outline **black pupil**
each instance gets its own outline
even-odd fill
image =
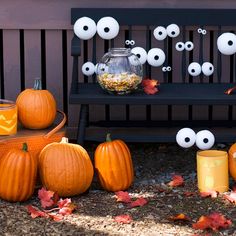
[[[86,71],[89,71],[89,67],[86,67]]]
[[[187,144],[190,140],[190,138],[188,137],[187,138],[186,136],[185,141]]]
[[[182,45],[180,44],[177,46],[180,48],[182,48]]]
[[[187,47],[190,48],[191,46],[191,44],[188,44]]]
[[[162,32],[161,31],[157,34],[162,35]]]
[[[106,68],[101,68],[102,71],[106,70],[104,69]]]
[[[175,35],[175,31],[172,31],[171,34],[174,35]]]
[[[83,28],[85,32],[86,31],[88,30],[88,26],[84,26]]]
[[[157,56],[154,56],[154,59],[157,60],[159,59],[159,56],[155,55]]]
[[[229,46],[232,46],[233,45],[233,41],[229,40],[228,43]]]
[[[190,71],[194,73],[195,71],[195,69],[193,69]]]
[[[104,30],[104,32],[108,33],[110,30],[108,27],[105,27]]]
[[[204,138],[203,141],[204,143],[208,143],[209,140],[206,138]]]
[[[142,56],[139,54],[135,55],[139,58]]]
[[[209,70],[212,70],[212,67],[209,67]]]

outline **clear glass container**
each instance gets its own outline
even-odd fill
[[[130,48],[111,48],[102,58],[98,64],[96,69],[97,77],[98,82],[103,89],[109,93],[114,94],[120,95],[127,94],[136,90],[138,86],[142,81],[143,72],[141,63],[136,55],[132,53]]]

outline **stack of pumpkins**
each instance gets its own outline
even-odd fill
[[[24,201],[30,198],[34,192],[37,174],[38,170],[43,186],[52,191],[56,192],[62,197],[68,197],[80,194],[84,192],[90,187],[94,173],[94,168],[87,152],[81,145],[69,143],[67,138],[62,138],[60,143],[53,142],[42,149],[36,160],[27,149],[27,143],[22,143],[22,149],[12,149],[7,151],[0,159],[0,198],[11,202]],[[131,156],[130,152],[126,144],[120,140],[116,140],[112,141],[108,133],[106,142],[100,144],[95,151],[94,158],[94,163],[101,186],[108,191],[117,191],[126,189],[133,183],[134,174]],[[56,103],[52,94],[47,90],[42,90],[40,80],[36,80],[35,85],[33,89],[27,89],[20,93],[17,99],[18,116],[20,121],[24,127],[32,129],[42,129],[51,125],[55,119],[56,113]],[[32,104],[32,100],[37,104],[37,110]]]

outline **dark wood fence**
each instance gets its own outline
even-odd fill
[[[70,88],[72,69],[72,59],[70,54],[71,40],[73,36],[72,27],[70,24],[70,9],[77,7],[100,7],[102,6],[113,7],[145,7],[202,8],[236,8],[236,1],[207,0],[203,2],[195,0],[170,0],[166,1],[162,0],[157,1],[149,0],[136,0],[136,5],[132,1],[128,2],[124,0],[114,1],[103,0],[97,1],[93,0],[89,1],[85,0],[57,0],[45,1],[23,0],[19,1],[15,0],[2,0],[0,10],[0,97],[6,99],[15,100],[20,91],[33,86],[34,77],[41,77],[43,82],[43,87],[51,91],[54,95],[57,102],[58,108],[64,110],[68,116],[68,128],[70,137],[75,137],[75,128],[78,122],[79,106],[68,104],[68,92]],[[159,106],[157,107],[152,107],[151,119],[158,119],[163,120],[168,119],[168,106]],[[110,119],[125,119],[127,115],[125,106],[110,107],[109,113]],[[130,106],[129,111],[129,119],[143,119],[145,115],[145,107]],[[193,106],[192,119],[208,119],[208,107]],[[187,107],[173,107],[171,112],[174,119],[185,119],[189,115]],[[229,113],[229,107],[214,107],[213,116],[217,119],[228,119]],[[231,72],[229,66],[235,63],[235,56],[231,57],[224,57],[222,69],[222,74],[226,78]],[[94,115],[89,118],[94,121],[103,118],[106,114],[104,106],[93,106]],[[210,40],[215,40],[217,35],[209,34],[204,42],[204,58],[210,58],[210,50],[217,50],[209,48]],[[125,28],[123,28],[114,43],[114,46],[124,46]],[[160,69],[153,69],[151,77],[159,79],[161,83],[164,79],[163,74]],[[139,41],[140,28],[137,28],[132,35],[138,45],[145,47],[145,42]],[[180,64],[179,55],[175,53],[172,58],[173,68],[181,68]],[[190,37],[194,42],[199,42],[199,35],[194,33],[190,28],[186,39]],[[98,59],[102,56],[105,50],[105,45],[101,45],[100,51],[96,55]],[[92,55],[92,51],[89,55],[84,55],[80,60],[80,65]],[[236,116],[236,112],[233,109],[230,114],[233,120]],[[156,40],[152,45],[161,46]],[[199,58],[198,54],[193,54],[192,58]],[[99,38],[97,38],[97,44],[99,44]],[[108,11],[105,15],[109,15]],[[172,43],[174,45],[174,39]]]

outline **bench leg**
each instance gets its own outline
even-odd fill
[[[78,127],[77,136],[77,143],[81,145],[85,144],[84,143],[85,135],[85,131],[87,123],[88,107],[88,105],[81,104],[83,105],[81,105],[80,114]]]

